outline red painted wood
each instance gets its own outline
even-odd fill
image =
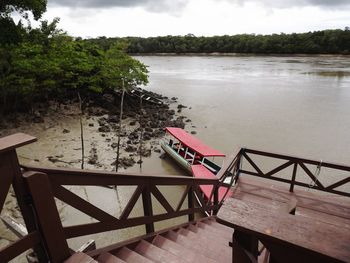
[[[149,263],[154,262],[150,260],[134,251],[133,251],[126,247],[123,247],[116,253],[115,254],[117,257],[127,262],[140,263]]]
[[[96,261],[92,258],[84,253],[80,252],[78,252],[74,254],[66,260],[65,259],[64,263],[98,263],[98,261]]]
[[[155,238],[152,242],[152,244],[164,250],[166,250],[188,262],[196,262],[211,263],[218,262],[214,260],[197,253],[192,249],[189,249],[175,242],[160,235],[159,235],[155,237]]]
[[[97,260],[99,261],[97,262],[104,263],[125,263],[125,261],[109,253],[104,253],[100,255]]]
[[[177,256],[166,250],[164,250],[144,240],[141,240],[139,244],[135,247],[135,251],[140,254],[149,259],[156,262],[171,262],[175,263],[182,262],[185,260],[182,260]]]

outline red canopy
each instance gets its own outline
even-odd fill
[[[217,177],[206,168],[202,165],[193,165],[191,166],[192,172],[194,177],[198,178],[202,178],[209,179],[215,178]],[[220,186],[218,190],[218,197],[219,203],[224,197],[226,193],[225,199],[233,196],[233,192],[229,189],[227,194],[226,195],[227,188],[228,187]],[[201,190],[204,194],[207,199],[209,199],[213,188],[213,186],[209,185],[200,185]]]
[[[167,132],[168,132],[181,142],[181,143],[190,148],[199,154],[205,157],[215,156],[219,156],[223,157],[226,155],[219,151],[212,148],[206,145],[199,140],[193,136],[189,134],[184,130],[180,128],[168,127],[166,127]]]

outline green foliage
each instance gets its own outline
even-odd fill
[[[95,39],[86,40],[96,44],[107,50],[115,41],[125,40],[129,42],[128,53],[226,53],[245,53],[268,54],[294,54],[298,53],[309,54],[350,54],[350,30],[325,30],[298,34],[282,34],[263,35],[245,34],[229,36],[197,37],[193,35],[179,36],[152,37],[148,38],[131,37],[123,38],[108,38],[102,37]]]
[[[3,113],[5,111],[22,109],[26,110],[31,108],[34,102],[39,101],[66,99],[71,95],[75,97],[78,90],[81,94],[101,93],[111,88],[120,89],[124,86],[122,84],[123,80],[126,89],[140,84],[146,84],[148,79],[146,66],[125,53],[126,43],[116,44],[106,51],[94,44],[81,40],[73,39],[57,28],[58,18],[51,22],[43,21],[38,29],[25,30],[22,41],[14,45],[3,44],[0,48],[0,99]]]
[[[20,14],[24,17],[27,17],[27,13],[28,11],[32,12],[33,15],[36,20],[40,18],[42,14],[46,11],[47,1],[48,0],[1,0],[0,5],[0,15],[4,17],[9,15],[13,12],[15,11]]]

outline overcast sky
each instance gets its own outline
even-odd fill
[[[243,33],[252,33],[261,34],[303,32],[327,29],[345,28],[345,26],[350,26],[350,0],[48,0],[48,7],[44,18],[51,20],[55,17],[61,17],[60,28],[66,30],[70,35],[83,37],[114,36],[143,36],[184,35],[191,33],[197,36],[228,35]]]

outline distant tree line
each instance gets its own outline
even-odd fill
[[[21,110],[32,110],[37,101],[45,102],[52,100],[63,101],[73,97],[102,93],[110,89],[126,89],[141,84],[146,84],[148,80],[147,69],[145,65],[125,53],[126,46],[122,42],[110,44],[108,51],[93,43],[72,38],[56,27],[60,19],[55,19],[51,22],[41,21],[40,28],[31,28],[28,18],[28,12],[32,12],[35,19],[39,19],[46,9],[46,0],[8,0],[0,3],[0,114]],[[15,23],[12,17],[13,10],[22,15],[22,20],[27,23],[26,27],[22,21]]]
[[[139,37],[113,38],[100,37],[95,39],[89,39],[88,42],[97,43],[102,49],[107,49],[114,43],[121,40],[129,42],[127,53],[139,53],[143,54],[150,53],[176,53],[180,54],[193,53],[245,53],[270,54],[350,54],[350,30],[338,30],[327,30],[304,33],[262,35],[248,34],[244,34],[229,36],[197,37],[191,34],[184,36],[171,36],[143,38]]]

